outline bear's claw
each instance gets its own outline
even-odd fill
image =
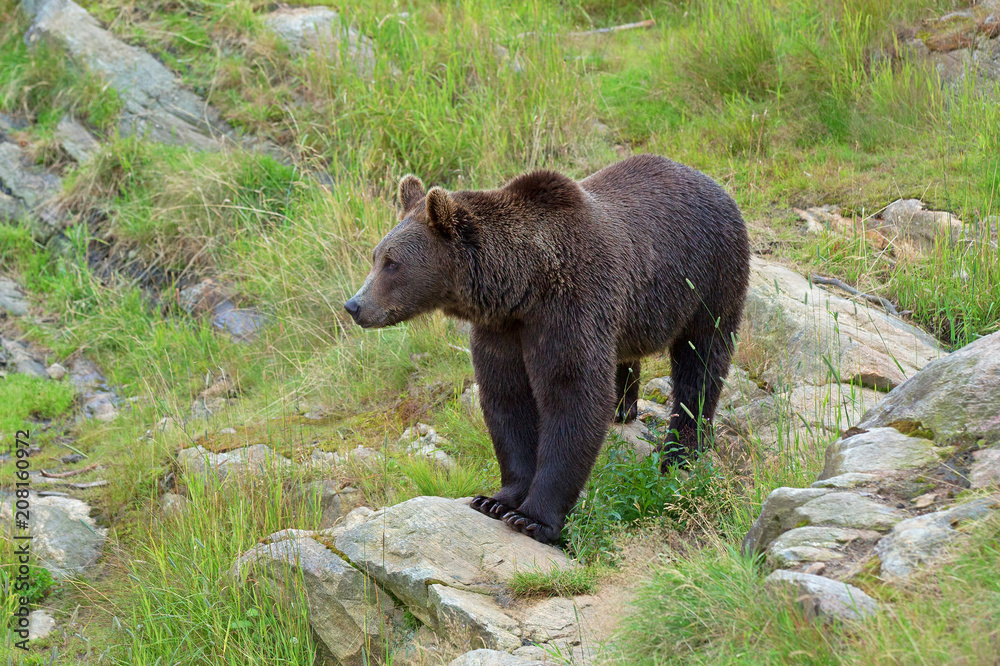
[[[502,519],[509,527],[534,539],[545,543],[549,543],[553,541],[546,535],[550,530],[548,525],[537,521],[515,510],[511,510],[504,514]]]
[[[503,515],[511,511],[511,509],[493,498],[481,495],[473,498],[470,506],[475,510],[497,520],[501,520]]]

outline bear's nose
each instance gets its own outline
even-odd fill
[[[358,314],[360,310],[360,306],[356,298],[350,298],[344,305],[345,309],[349,312],[353,319],[357,320]]]

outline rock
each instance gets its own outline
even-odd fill
[[[762,508],[760,515],[751,528],[742,544],[744,554],[764,552],[778,536],[792,528],[810,526],[826,526],[881,531],[887,531],[905,517],[895,510],[851,492],[841,492],[818,488],[803,489],[786,487],[777,489],[769,495]]]
[[[810,527],[796,528],[783,533],[771,543],[766,553],[767,562],[773,568],[791,568],[806,562],[825,562],[842,559],[846,548],[856,541],[873,541],[881,536],[874,531],[832,527]]]
[[[861,590],[851,585],[820,576],[783,570],[775,570],[765,580],[765,584],[780,594],[792,595],[809,618],[834,618],[844,620],[859,620],[878,612],[878,603]]]
[[[103,375],[96,365],[84,358],[77,358],[70,364],[68,379],[77,388],[79,400],[82,405],[81,414],[87,418],[95,418],[107,422],[114,420],[118,414],[117,404],[119,400],[118,396],[109,388]]]
[[[660,403],[642,399],[637,400],[638,419],[645,422],[652,419],[664,422],[669,422],[670,417],[670,413],[668,409]]]
[[[165,517],[173,519],[182,516],[187,510],[190,503],[188,499],[184,496],[172,493],[165,493],[160,499],[160,505],[161,511]]]
[[[219,434],[224,435],[236,435],[237,431],[233,428],[231,427],[227,427],[220,430],[219,429]]]
[[[478,412],[480,409],[479,394],[479,387],[477,383],[473,383],[460,395],[460,403],[467,409],[472,412]]]
[[[164,417],[158,421],[155,427],[156,432],[165,433],[172,432],[177,426],[176,421],[170,417]]]
[[[8,372],[12,371],[17,373],[26,374],[48,379],[48,375],[44,364],[35,358],[26,345],[17,341],[5,338],[0,338],[0,345],[6,354],[5,364]]]
[[[336,547],[357,567],[372,577],[405,604],[416,617],[429,625],[435,621],[428,596],[428,584],[437,583],[458,589],[489,593],[496,582],[503,582],[519,567],[538,567],[544,571],[572,566],[564,553],[511,530],[502,523],[475,512],[465,503],[438,497],[419,497],[373,513],[361,524],[337,536]]]
[[[612,423],[609,428],[608,437],[617,437],[633,451],[638,459],[644,459],[651,455],[654,450],[654,444],[649,441],[655,439],[653,433],[651,433],[642,420],[638,419],[625,424],[617,423]]]
[[[558,639],[577,637],[580,630],[577,603],[574,599],[560,598],[551,598],[542,601],[522,611],[521,614],[523,627],[521,633],[525,639],[538,643],[548,642]]]
[[[239,584],[247,584],[253,579],[266,580],[273,584],[280,597],[288,599],[290,590],[301,582],[306,594],[311,625],[319,639],[340,664],[380,663],[382,641],[380,636],[385,614],[396,608],[391,597],[369,578],[345,561],[335,552],[312,536],[300,533],[282,540],[263,544],[240,556],[230,571],[231,577]]]
[[[68,372],[67,369],[59,363],[53,363],[46,369],[46,373],[50,379],[58,381],[64,379]]]
[[[525,659],[502,651],[485,649],[480,649],[468,652],[451,661],[448,666],[543,666],[543,662],[531,659]]]
[[[166,144],[185,145],[204,150],[222,148],[225,137],[236,138],[236,132],[220,119],[217,112],[192,92],[184,88],[177,77],[147,52],[123,42],[102,28],[94,18],[72,0],[24,0],[20,4],[22,10],[32,21],[25,37],[26,43],[32,45],[42,40],[64,49],[68,56],[103,78],[118,94],[122,104],[118,127],[123,136],[138,135]]]
[[[671,404],[672,398],[672,382],[670,376],[665,376],[652,379],[646,383],[643,393],[652,400],[661,403]]]
[[[36,610],[28,614],[28,639],[33,641],[44,638],[51,634],[55,627],[55,619],[45,610]]]
[[[947,212],[926,210],[922,202],[915,199],[902,199],[890,203],[883,212],[881,228],[883,232],[895,239],[895,245],[911,256],[919,256],[932,252],[937,242],[955,244],[963,235],[964,226],[961,220]]]
[[[431,584],[428,589],[428,604],[435,617],[435,626],[455,644],[509,651],[519,648],[522,644],[518,624],[515,620],[502,612],[490,596],[476,592],[458,589],[438,584]]]
[[[65,152],[77,162],[81,164],[90,159],[100,148],[100,144],[86,128],[69,115],[64,115],[55,129],[54,136]]]
[[[775,538],[784,532],[796,526],[791,517],[793,510],[811,500],[822,496],[831,491],[824,489],[807,489],[780,487],[771,492],[762,506],[760,515],[751,527],[742,544],[742,552],[747,555],[764,552]]]
[[[291,461],[273,451],[268,445],[256,444],[222,453],[214,453],[200,446],[185,449],[179,452],[177,458],[178,464],[187,474],[206,476],[219,481],[223,481],[233,474],[248,474],[254,476],[263,477],[275,471],[285,470],[291,467]]]
[[[365,495],[357,489],[352,487],[341,488],[339,483],[329,480],[321,480],[305,484],[301,487],[300,496],[318,505],[321,511],[320,529],[327,529],[332,527],[342,518],[350,512],[363,504]]]
[[[4,205],[4,216],[19,222],[29,228],[34,238],[39,242],[46,242],[63,229],[68,218],[61,210],[57,201],[62,191],[62,182],[58,177],[33,164],[21,148],[16,143],[0,141],[0,188],[11,200]]]
[[[4,276],[0,276],[0,311],[5,312],[10,315],[19,317],[24,316],[29,312],[29,304],[25,295],[18,284],[12,280]]]
[[[356,461],[369,466],[378,465],[384,462],[385,456],[377,450],[360,445],[347,453],[347,460]]]
[[[971,488],[985,488],[991,486],[1000,486],[1000,448],[977,450],[973,453],[974,461],[969,474]]]
[[[87,568],[96,562],[104,545],[107,530],[98,526],[90,516],[90,507],[82,501],[73,498],[52,496],[44,497],[30,494],[29,530],[32,536],[32,552],[37,556],[40,565],[48,569],[57,579],[82,575]],[[11,526],[15,497],[4,493],[0,508],[0,522],[6,531]]]
[[[904,517],[900,512],[854,493],[850,492],[833,492],[816,498],[792,510],[791,515],[795,525],[826,525],[885,531],[889,530]]]
[[[64,456],[60,459],[63,464],[73,464],[79,462],[86,457],[80,454],[71,454]]]
[[[448,444],[448,440],[440,435],[432,428],[426,424],[418,423],[416,427],[411,427],[404,430],[399,440],[400,444],[404,446],[408,454],[427,458],[447,469],[453,469],[456,465],[455,461],[443,450],[438,447]]]
[[[238,308],[233,301],[231,291],[212,279],[205,279],[195,285],[184,288],[179,292],[178,301],[182,309],[191,316],[211,315],[213,324],[217,329],[226,331],[236,341],[250,341],[266,323],[266,317],[252,308]]]
[[[809,283],[807,279],[787,267],[754,257],[751,261],[751,277],[741,335],[763,349],[771,363],[761,371],[761,378],[777,390],[801,384],[820,385],[839,382],[864,386],[891,388],[942,354],[938,343],[923,331],[878,309],[848,299]]]
[[[925,439],[903,435],[893,428],[881,427],[837,440],[827,449],[825,467],[819,478],[821,480],[849,473],[882,474],[923,467],[940,461],[933,443]]]
[[[327,7],[315,6],[311,7],[282,7],[264,16],[263,24],[286,43],[293,54],[303,55],[315,53],[331,60],[339,62],[342,55],[346,55],[359,75],[366,78],[371,76],[375,67],[374,42],[354,29],[345,26],[338,13]]]
[[[868,430],[884,426],[902,427],[900,423],[932,431],[935,444],[941,446],[949,444],[957,438],[975,441],[981,439],[991,442],[1000,442],[1000,366],[1000,331],[981,338],[946,356],[930,363],[918,374],[910,378],[866,414],[856,427]]]
[[[813,488],[832,488],[849,489],[868,484],[876,481],[880,478],[874,474],[854,473],[847,473],[816,481],[810,485]]]
[[[881,576],[890,582],[906,578],[919,568],[939,557],[960,533],[954,527],[960,523],[983,518],[1000,508],[1000,502],[991,498],[984,498],[940,511],[912,518],[898,523],[889,534],[881,539],[875,546],[875,552],[881,563]]]

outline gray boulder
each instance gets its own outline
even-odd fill
[[[919,424],[921,428],[931,430],[936,444],[945,445],[958,438],[968,441],[984,440],[988,443],[1000,442],[1000,366],[1000,331],[981,338],[950,354],[930,363],[918,374],[912,377],[867,413],[857,426],[869,430],[880,427],[904,424]]]
[[[930,440],[904,435],[892,428],[880,427],[845,438],[839,439],[826,450],[825,468],[818,479],[823,480],[841,475],[855,473],[872,475],[877,474],[884,474],[923,467],[941,461],[933,444]]]
[[[28,346],[18,341],[6,338],[0,338],[0,349],[4,353],[0,353],[0,362],[7,372],[26,374],[48,379],[48,374],[45,365],[33,354]]]
[[[279,596],[287,600],[291,598],[292,587],[301,580],[307,599],[311,624],[320,640],[339,663],[360,665],[378,661],[383,652],[381,636],[386,615],[395,609],[395,604],[386,592],[347,562],[336,552],[309,533],[290,531],[285,538],[267,542],[240,556],[230,571],[230,577],[239,584],[267,582]]]
[[[56,496],[43,497],[30,494],[29,531],[32,536],[32,552],[38,557],[39,563],[57,578],[75,577],[83,574],[100,556],[105,540],[107,530],[98,526],[90,516],[90,507],[82,501],[68,497]],[[9,530],[13,516],[15,497],[4,494],[0,507],[0,522],[5,532]]]
[[[91,158],[100,148],[100,144],[86,128],[72,117],[66,114],[60,121],[55,129],[54,136],[66,153],[76,161],[82,164]]]
[[[769,565],[774,568],[791,568],[807,562],[827,562],[844,559],[846,549],[856,542],[873,541],[881,536],[878,532],[848,528],[807,526],[795,528],[782,534],[771,543],[766,552],[766,558]]]
[[[363,523],[336,536],[336,548],[357,567],[395,595],[418,618],[426,624],[434,624],[436,619],[430,604],[427,586],[436,583],[462,590],[490,593],[497,582],[503,582],[519,568],[538,567],[545,571],[572,566],[562,551],[510,530],[506,525],[472,510],[466,503],[438,497],[419,497],[380,510],[367,517]]]
[[[962,523],[983,518],[1000,508],[1000,502],[991,498],[984,498],[943,510],[902,521],[894,527],[891,533],[884,537],[876,544],[875,551],[881,562],[880,575],[889,582],[907,578],[918,569],[939,557],[960,533],[954,528]]]
[[[31,163],[20,146],[12,142],[0,141],[0,192],[4,193],[0,205],[0,218],[18,223],[29,228],[35,240],[44,243],[63,230],[68,219],[58,203],[58,199],[62,192],[62,182],[58,177]]]
[[[972,488],[1000,487],[1000,448],[978,450],[973,453],[974,461],[969,473],[969,481]]]
[[[783,570],[778,570],[771,573],[765,580],[765,584],[777,593],[791,596],[804,611],[808,617],[824,619],[831,618],[843,620],[859,620],[874,614],[879,610],[877,602],[857,587],[820,576]]]
[[[782,265],[755,258],[751,261],[751,282],[747,297],[741,336],[763,347],[772,361],[762,372],[762,378],[775,388],[806,383],[817,385],[840,382],[887,390],[898,385],[942,353],[937,342],[923,331],[879,309],[853,301],[814,285],[801,275]]]
[[[10,315],[19,317],[28,314],[29,310],[29,304],[24,293],[16,282],[4,276],[0,276],[0,312],[5,312]]]
[[[933,250],[936,243],[954,244],[963,237],[964,226],[961,220],[948,212],[926,210],[923,202],[916,199],[900,199],[889,204],[883,212],[882,221],[878,228],[894,239],[894,245],[909,256],[920,256]]]

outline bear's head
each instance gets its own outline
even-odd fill
[[[398,191],[400,221],[381,241],[373,251],[373,267],[358,292],[345,303],[345,308],[359,325],[365,328],[379,328],[393,325],[446,305],[455,295],[455,284],[457,247],[468,238],[474,224],[470,213],[443,189],[436,187],[425,193],[423,184],[417,176],[407,175],[400,181]]]

